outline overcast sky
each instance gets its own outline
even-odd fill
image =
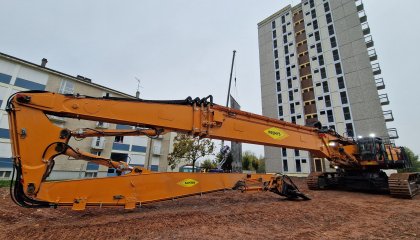
[[[127,93],[134,94],[137,86],[136,76],[142,80],[141,98],[150,99],[183,99],[188,96],[203,97],[212,94],[218,104],[225,104],[232,54],[232,50],[237,50],[236,66],[237,88],[232,90],[244,110],[261,114],[261,101],[258,50],[257,23],[289,4],[296,4],[300,1],[260,0],[187,0],[107,1],[99,0],[83,1],[79,0],[65,1],[10,1],[0,0],[0,52],[37,63],[44,57],[49,60],[47,67],[73,75],[81,75],[91,78],[94,82]],[[398,128],[400,138],[396,144],[411,147],[416,153],[420,153],[419,133],[420,113],[419,99],[420,83],[419,75],[413,73],[420,67],[418,58],[420,54],[418,46],[419,38],[420,0],[383,1],[375,0],[364,0],[365,7],[385,81],[391,104],[383,110],[393,109],[395,121],[387,126]],[[251,149],[259,154],[263,153],[262,147],[246,145],[244,149]]]

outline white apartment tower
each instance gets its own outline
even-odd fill
[[[387,129],[386,122],[393,121],[392,111],[381,108],[389,104],[388,95],[380,92],[385,88],[384,81],[380,76],[381,72],[362,1],[346,0],[304,0],[299,4],[293,7],[289,5],[258,24],[260,63],[262,106],[263,115],[302,125],[310,125],[318,121],[324,126],[332,128],[341,135],[354,138],[372,135],[389,140],[399,138],[395,128]],[[266,168],[268,172],[282,172],[290,174],[304,175],[314,171],[331,171],[328,161],[321,159],[313,159],[307,151],[269,147],[265,147]]]

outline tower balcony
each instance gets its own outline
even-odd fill
[[[385,89],[385,84],[383,78],[377,78],[376,80],[375,78],[375,82],[376,84],[377,90],[381,90]]]
[[[362,10],[358,12],[359,18],[361,23],[363,23],[367,22],[367,16],[364,10]]]
[[[381,69],[379,63],[376,63],[372,65],[373,74],[376,76],[377,75],[381,74]]]
[[[308,88],[313,87],[313,83],[312,78],[307,78],[309,79],[305,79],[301,81],[301,89],[305,89]]]
[[[394,121],[393,113],[392,110],[387,110],[389,111],[383,111],[383,115],[385,120],[385,122],[390,122]]]
[[[313,100],[315,99],[315,95],[313,90],[309,90],[311,91],[304,92],[302,95],[302,98],[304,102]]]
[[[390,103],[389,99],[387,94],[383,94],[379,95],[380,104],[383,105],[389,105]]]
[[[365,36],[371,33],[371,32],[368,22],[366,22],[362,24],[362,29],[363,33]]]
[[[306,76],[311,74],[311,69],[310,65],[306,65],[306,66],[300,69],[299,68],[299,72],[301,77]]]
[[[363,11],[364,10],[364,6],[362,0],[358,0],[354,1],[356,2],[356,7],[358,12]]]
[[[398,132],[396,128],[392,128],[388,129],[388,134],[390,139],[398,139],[399,137]]]
[[[371,62],[376,61],[378,58],[376,51],[373,47],[372,49],[368,50],[368,52],[369,58]]]
[[[303,13],[301,10],[300,12],[294,15],[293,18],[293,22],[297,22],[303,19]]]
[[[301,22],[300,23],[295,25],[294,28],[295,32],[297,33],[305,29],[305,25],[303,21]]]
[[[317,109],[315,104],[308,104],[310,105],[305,105],[304,107],[304,111],[305,115],[313,114],[317,113]]]
[[[365,41],[367,48],[372,48],[374,46],[374,42],[372,36],[370,35],[366,36],[365,37]]]

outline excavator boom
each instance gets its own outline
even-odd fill
[[[235,187],[240,182],[246,187],[248,183],[258,182],[259,186],[252,189],[268,190],[290,198],[302,197],[297,187],[286,182],[282,177],[266,174],[262,175],[193,173],[153,173],[138,167],[131,167],[125,163],[83,152],[69,145],[69,141],[72,137],[79,138],[102,136],[144,135],[152,137],[171,131],[189,134],[193,136],[305,150],[309,151],[316,157],[329,159],[333,165],[354,169],[361,169],[366,163],[360,161],[357,144],[351,139],[343,138],[333,131],[301,126],[270,118],[213,104],[212,97],[170,101],[156,101],[136,99],[126,99],[106,97],[100,98],[76,95],[64,95],[48,92],[18,92],[9,99],[7,110],[9,114],[12,147],[17,179],[13,194],[17,203],[26,206],[47,206],[72,205],[73,209],[80,210],[90,205],[109,206],[123,205],[129,209],[144,203]],[[123,175],[115,177],[61,181],[45,181],[54,166],[54,158],[60,155],[66,155],[117,169]],[[85,120],[96,121],[134,126],[133,131],[78,129],[67,129],[56,126],[49,120],[48,115]]]

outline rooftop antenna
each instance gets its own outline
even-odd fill
[[[136,98],[139,98],[140,96],[140,90],[139,92],[140,88],[144,88],[139,84],[141,84],[141,80],[137,77],[134,77],[137,81],[138,82],[136,94]]]

